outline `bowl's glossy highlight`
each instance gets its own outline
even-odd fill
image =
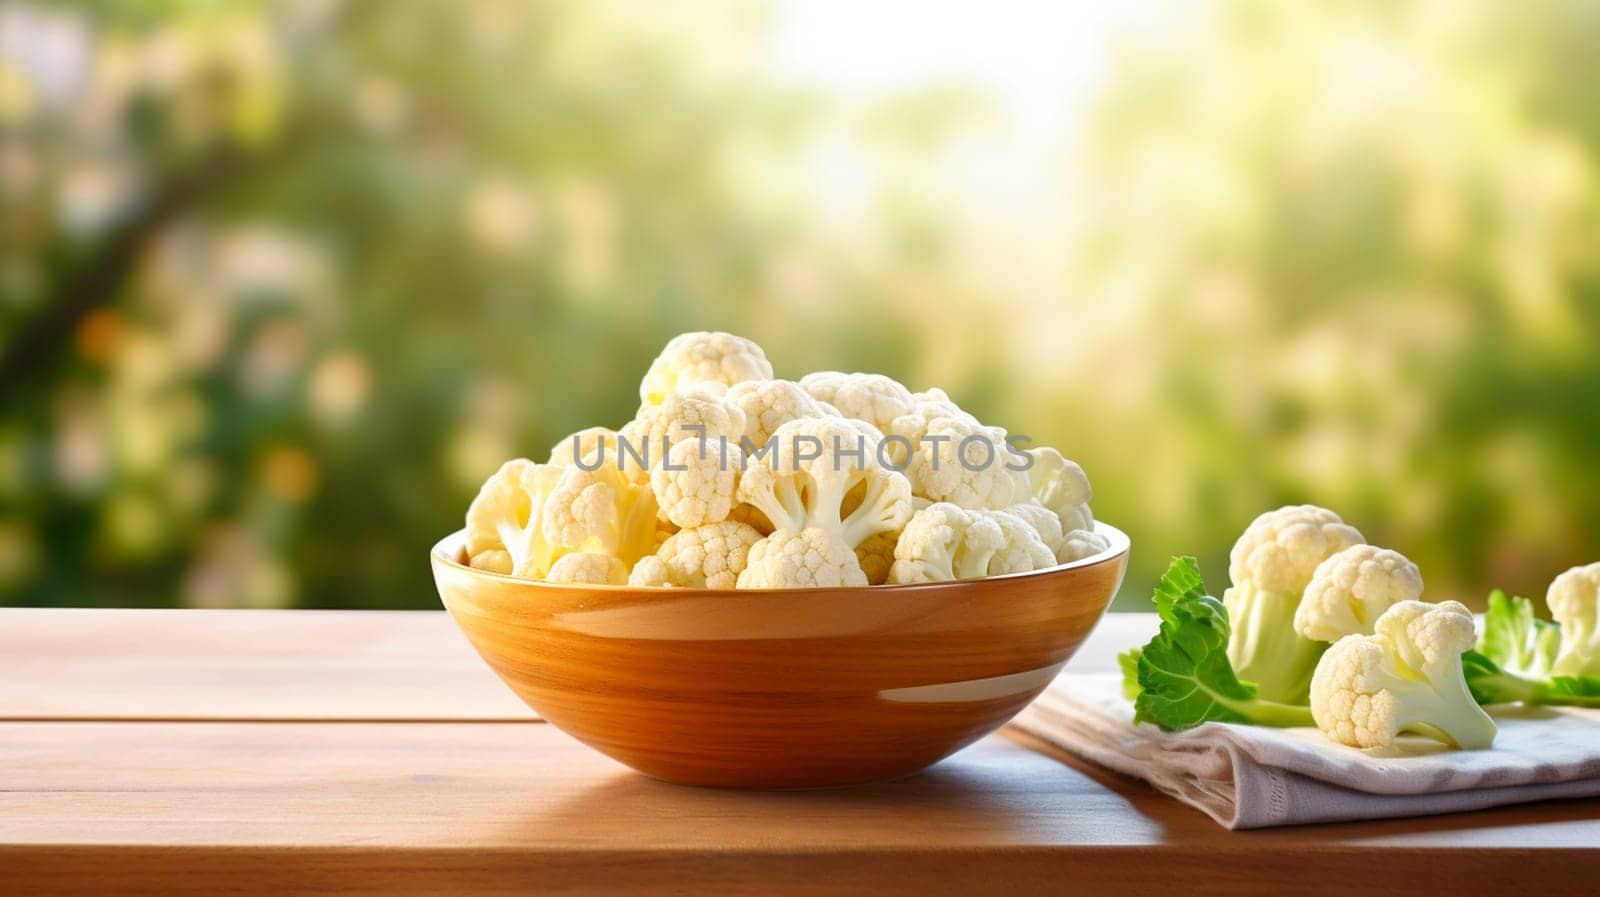
[[[1118,529],[1099,523],[1113,547],[1096,557],[1040,571],[981,580],[859,588],[727,591],[564,585],[525,580],[474,570],[461,562],[462,533],[443,539],[432,551],[432,564],[442,601],[481,656],[543,718],[592,747],[646,774],[673,782],[730,787],[787,788],[834,786],[895,778],[918,771],[1003,725],[1042,690],[1092,630],[1122,582],[1130,541]]]

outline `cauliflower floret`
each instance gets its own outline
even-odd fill
[[[893,419],[886,431],[905,436],[915,444],[932,421],[945,418],[959,419],[977,425],[977,418],[958,406],[941,388],[931,388],[924,391],[911,394],[909,410]]]
[[[886,583],[894,560],[894,553],[900,534],[899,532],[882,532],[868,538],[855,547],[855,553],[870,585],[880,585]]]
[[[1314,641],[1331,642],[1350,634],[1371,634],[1378,617],[1391,606],[1402,601],[1417,600],[1423,592],[1423,581],[1418,567],[1403,555],[1393,550],[1362,544],[1349,547],[1331,556],[1318,565],[1295,612],[1294,627],[1299,634]]]
[[[910,486],[904,476],[880,465],[871,426],[841,417],[792,420],[777,429],[773,451],[759,458],[753,455],[738,487],[738,499],[755,507],[779,530],[825,529],[852,550],[873,534],[899,530],[910,517]],[[859,488],[860,501],[847,511],[846,495]]]
[[[1006,507],[1006,512],[1022,519],[1029,524],[1053,555],[1059,558],[1066,544],[1066,535],[1062,529],[1059,517],[1052,511],[1042,505],[1031,502],[1025,502]]]
[[[555,562],[546,578],[549,582],[560,583],[626,585],[630,574],[627,565],[617,558],[610,555],[590,552],[578,552],[563,556]]]
[[[941,389],[933,388],[926,391],[912,394],[909,410],[890,421],[888,427],[881,430],[887,435],[893,435],[899,439],[889,441],[893,461],[898,467],[909,464],[911,455],[922,442],[928,431],[929,426],[936,420],[953,419],[962,421],[975,427],[980,425],[978,419],[956,405]]]
[[[598,463],[603,463],[610,457],[615,464],[618,432],[609,428],[596,426],[578,431],[564,438],[552,447],[548,463],[557,466],[574,466],[579,459],[587,459],[594,456]]]
[[[1229,613],[1231,628],[1228,655],[1239,678],[1257,683],[1262,699],[1293,704],[1304,704],[1312,673],[1325,645],[1296,633],[1292,621],[1316,567],[1333,554],[1364,541],[1359,532],[1344,523],[1334,512],[1312,505],[1282,507],[1256,517],[1234,545],[1230,557],[1231,587],[1224,592],[1223,601]]]
[[[1028,493],[1040,504],[1057,514],[1063,533],[1075,530],[1093,531],[1093,519],[1089,504],[1092,499],[1092,490],[1090,482],[1080,465],[1064,457],[1057,449],[1045,445],[1028,450],[1033,462],[1024,473],[1027,479]]]
[[[505,463],[485,481],[466,514],[466,549],[470,566],[498,573],[536,579],[543,578],[561,552],[545,538],[542,527],[545,506],[562,472],[560,468],[537,464],[527,459],[515,459]]]
[[[1235,544],[1230,554],[1230,578],[1235,585],[1247,582],[1267,591],[1300,594],[1308,584],[1318,565],[1335,553],[1365,541],[1356,529],[1344,523],[1334,511],[1312,505],[1299,505],[1279,508],[1262,514],[1253,521]]]
[[[906,472],[915,493],[937,501],[947,501],[965,508],[1000,509],[1028,496],[1018,493],[1018,478],[1006,465],[1009,455],[1003,429],[982,426],[952,416],[931,421],[911,454]]]
[[[725,519],[736,502],[734,496],[739,476],[744,467],[745,457],[738,447],[726,442],[713,443],[684,442],[671,445],[661,464],[650,472],[650,487],[658,505],[658,515],[678,527],[695,527]]]
[[[667,447],[682,443],[704,443],[708,452],[721,455],[721,444],[728,442],[730,453],[739,448],[739,440],[746,423],[742,410],[722,397],[697,387],[692,387],[666,396],[660,403],[641,406],[634,419],[620,430],[618,465],[633,482],[647,483],[651,471],[660,465]]]
[[[655,547],[657,528],[657,505],[651,489],[629,481],[616,467],[604,466],[592,471],[576,467],[563,468],[558,481],[545,503],[543,530],[544,539],[559,548],[560,553],[584,551],[611,555],[630,565]]]
[[[1032,571],[1049,567],[1056,563],[1054,554],[1039,537],[1037,531],[1023,519],[1005,511],[983,511],[999,525],[1004,537],[1004,542],[991,559],[988,568],[988,576]]]
[[[813,527],[797,531],[779,529],[753,546],[749,551],[746,569],[737,577],[737,587],[742,589],[864,586],[869,584],[852,548],[831,531]]]
[[[895,420],[914,411],[914,401],[911,393],[899,382],[881,374],[822,371],[803,376],[799,384],[810,396],[837,409],[840,414],[869,423],[881,431],[889,432]]]
[[[1496,725],[1473,698],[1464,676],[1461,655],[1475,645],[1474,621],[1467,608],[1454,600],[1432,605],[1417,601],[1404,601],[1394,605],[1377,620],[1374,635],[1347,635],[1331,646],[1318,664],[1310,691],[1311,710],[1318,727],[1333,741],[1359,748],[1390,746],[1401,732],[1421,734],[1458,748],[1488,748],[1496,735]]]
[[[700,385],[711,391],[720,391],[731,385],[745,381],[772,379],[773,372],[762,348],[752,341],[726,332],[688,332],[672,338],[652,363],[640,385],[640,400],[646,405],[661,404],[669,396],[691,385]]]
[[[628,579],[628,585],[635,587],[673,587],[670,572],[662,559],[654,555],[648,555],[639,559],[630,572]]]
[[[990,561],[1006,544],[1006,533],[993,516],[965,509],[950,503],[939,502],[917,512],[906,525],[895,550],[895,561],[890,570],[889,583],[911,583],[981,578],[990,574]]]
[[[1095,556],[1111,548],[1109,539],[1092,530],[1074,530],[1065,534],[1062,548],[1057,555],[1057,563],[1067,563]]]
[[[836,410],[819,402],[793,381],[775,380],[745,381],[729,388],[726,397],[728,403],[740,409],[744,416],[745,424],[741,436],[753,447],[764,446],[779,426],[795,419],[837,416]]]
[[[1097,555],[1110,547],[1109,540],[1090,529],[1075,529],[1063,532],[1060,514],[1041,504],[1030,501],[1009,506],[1005,512],[1021,518],[1030,524],[1053,554],[1056,564],[1063,564]],[[1083,503],[1082,507],[1087,517],[1087,504]]]
[[[1552,618],[1559,624],[1561,635],[1560,649],[1552,668],[1554,674],[1577,676],[1600,676],[1600,562],[1567,570],[1554,579],[1548,589],[1546,599]]]
[[[643,558],[632,572],[635,578],[651,580],[643,584],[716,589],[735,589],[738,576],[744,570],[751,548],[765,537],[747,524],[731,521],[721,521],[682,530],[667,540],[653,558]],[[660,563],[659,571],[655,563],[645,564],[652,560]]]

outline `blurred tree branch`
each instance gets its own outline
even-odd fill
[[[318,112],[303,110],[296,119],[287,123],[271,143],[249,152],[232,143],[221,143],[191,166],[166,175],[148,201],[113,228],[84,264],[76,266],[48,291],[39,313],[21,324],[0,351],[0,401],[8,400],[55,368],[70,345],[77,328],[90,313],[114,302],[150,241],[175,218],[205,200],[222,187],[298,151],[314,128],[310,127]],[[363,0],[347,0],[329,14],[321,40],[331,40],[357,27],[375,5]]]
[[[114,228],[88,262],[65,275],[49,292],[40,312],[18,328],[0,360],[0,399],[4,399],[50,371],[66,349],[81,321],[96,309],[112,302],[132,271],[147,243],[172,219],[229,178],[236,176],[245,161],[238,151],[230,147],[212,152],[205,160],[189,170],[169,177],[144,205]]]

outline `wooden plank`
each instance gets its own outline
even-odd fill
[[[444,612],[0,609],[0,719],[265,720],[513,720],[536,718],[486,667]],[[1157,624],[1151,614],[1108,614],[1070,664],[1075,671],[1115,669],[1115,653],[1145,639]]]
[[[674,787],[631,773],[545,725],[435,723],[0,723],[0,893],[77,895],[109,887],[120,893],[181,894],[260,892],[475,894],[526,888],[559,895],[606,892],[756,894],[1062,892],[1082,883],[1099,895],[1173,890],[1195,895],[1261,893],[1338,894],[1361,888],[1412,895],[1581,892],[1600,879],[1600,801],[1553,802],[1447,817],[1235,833],[1137,783],[1005,738],[993,737],[921,775],[880,786],[811,792],[739,792]]]
[[[535,717],[483,663],[443,612],[0,609],[0,719],[78,719],[527,720]]]

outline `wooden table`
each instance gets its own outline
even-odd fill
[[[1600,886],[1600,800],[1553,802],[1445,817],[1233,833],[1139,783],[1105,772],[1014,734],[996,735],[914,778],[880,786],[805,793],[746,793],[693,789],[648,781],[539,722],[482,665],[442,613],[0,610],[0,895],[292,893],[357,894],[601,893],[772,894],[1158,893],[1192,895],[1262,893],[1522,894],[1594,893]],[[1150,629],[1150,617],[1110,617],[1074,663],[1076,669],[1108,668],[1116,651]]]

